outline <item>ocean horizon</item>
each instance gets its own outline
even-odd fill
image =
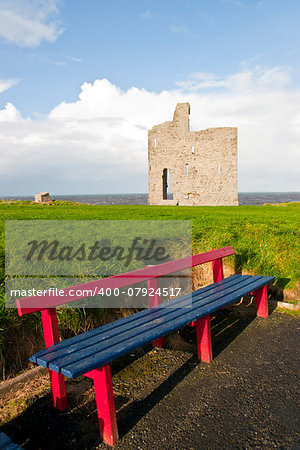
[[[69,194],[51,195],[52,200],[72,201],[84,204],[107,205],[148,205],[148,194],[144,193],[126,194]],[[300,192],[239,192],[239,205],[262,205],[266,203],[300,202]],[[0,200],[34,200],[34,195],[28,195],[26,196],[0,196]]]

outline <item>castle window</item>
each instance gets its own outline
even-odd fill
[[[187,177],[189,173],[189,168],[187,163],[186,165],[186,173]]]
[[[192,147],[192,154],[196,153],[195,152],[195,149],[193,145]]]
[[[162,184],[163,196],[163,200],[172,199],[173,199],[173,195],[171,191],[171,175],[169,169],[165,168],[164,170],[163,168]]]
[[[157,147],[157,140],[158,139],[154,138],[154,147]]]
[[[218,173],[220,176],[221,172],[221,165],[218,165]]]

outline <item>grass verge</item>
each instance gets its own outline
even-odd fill
[[[299,258],[300,254],[299,237],[299,203],[272,206],[206,207],[147,206],[125,205],[87,205],[70,202],[57,201],[44,205],[26,201],[7,202],[1,201],[0,206],[0,355],[1,373],[3,378],[24,366],[29,354],[40,348],[42,343],[40,318],[35,314],[19,319],[15,310],[5,308],[4,295],[4,261],[5,257],[4,242],[4,220],[193,220],[193,252],[197,253],[215,248],[232,245],[235,250],[235,256],[227,258],[235,273],[245,272],[264,275],[272,275],[276,278],[275,285],[285,300],[297,300],[300,275]],[[58,314],[61,336],[67,336],[93,327],[101,322],[102,311],[62,310]]]

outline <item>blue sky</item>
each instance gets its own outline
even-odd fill
[[[177,101],[189,101],[191,105],[191,124],[196,129],[218,126],[239,126],[240,191],[299,190],[295,161],[299,154],[300,121],[299,112],[300,40],[299,36],[300,2],[290,0],[173,0],[153,1],[45,0],[0,0],[0,141],[1,173],[0,195],[33,194],[40,190],[49,190],[53,193],[147,192],[147,129],[160,122],[171,119]],[[48,171],[42,164],[49,160]]]

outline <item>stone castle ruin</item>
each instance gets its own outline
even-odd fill
[[[154,126],[148,133],[148,163],[149,191],[148,204],[153,205],[238,205],[237,166],[237,128],[228,127],[212,128],[200,131],[190,131],[189,125],[190,103],[181,103],[176,105],[173,120]]]

